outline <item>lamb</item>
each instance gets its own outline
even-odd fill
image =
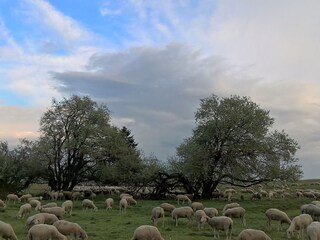
[[[18,239],[11,225],[2,221],[0,221],[0,237],[7,240],[16,240]]]
[[[231,240],[233,225],[233,221],[230,217],[224,216],[219,216],[217,217],[213,217],[211,218],[207,217],[207,222],[212,228],[214,237],[215,239],[217,234],[219,240],[220,237],[219,232],[219,230],[221,230],[225,231],[226,235],[226,239],[230,239]],[[216,235],[216,230],[218,230],[218,232]]]
[[[107,198],[105,201],[106,210],[111,209],[112,209],[112,206],[114,202],[113,198]]]
[[[180,205],[180,201],[182,201],[182,204],[184,204],[186,200],[188,203],[191,203],[191,201],[189,197],[188,196],[179,194],[179,195],[176,196],[176,198],[178,201],[178,205]]]
[[[51,225],[43,224],[38,224],[31,227],[28,232],[27,237],[28,240],[50,240],[48,239],[57,240],[67,240],[67,237],[60,233],[56,227]]]
[[[223,209],[222,212],[225,212],[227,209],[236,207],[240,207],[240,204],[236,203],[228,203],[230,204],[226,204]]]
[[[67,201],[63,202],[61,207],[64,209],[65,213],[69,215],[70,217],[72,214],[73,206],[73,202],[70,200],[65,200]]]
[[[92,200],[86,199],[85,198],[82,202],[82,209],[85,210],[89,209],[97,211],[98,209]]]
[[[307,227],[306,231],[308,238],[308,240],[320,240],[320,223],[318,222],[313,222],[308,226]]]
[[[196,210],[194,214],[194,215],[197,225],[199,231],[207,221],[207,216],[205,212],[203,211],[205,210],[198,209],[200,210]]]
[[[244,229],[243,232],[242,230],[238,236],[238,240],[271,240],[271,239],[264,231],[255,229]]]
[[[269,208],[265,213],[265,214],[267,218],[267,226],[270,230],[271,224],[271,220],[274,220],[279,221],[278,230],[282,230],[282,224],[284,223],[291,224],[291,220],[290,219],[286,213],[278,209],[273,208]]]
[[[167,203],[164,203],[160,204],[160,207],[164,209],[163,210],[166,212],[169,212],[171,214],[173,210],[174,208],[175,210],[175,206],[171,204]]]
[[[178,225],[178,219],[181,218],[188,218],[189,222],[192,221],[193,211],[191,207],[178,207],[180,208],[175,208],[172,212],[171,214],[173,219],[175,219],[176,225],[177,227]]]
[[[135,229],[132,239],[131,237],[131,240],[142,240],[146,239],[159,240],[164,240],[164,239],[161,235],[160,231],[157,228],[157,227],[149,225],[142,225]]]
[[[32,208],[30,204],[28,203],[21,205],[19,211],[17,215],[17,218],[22,219],[20,218],[25,218],[26,216],[30,214]]]
[[[303,237],[303,230],[313,221],[311,216],[308,214],[301,214],[293,218],[289,227],[287,230],[287,236],[289,239],[294,236],[294,232],[297,230],[299,230],[300,233],[297,234],[302,237],[301,238],[301,239],[305,239]]]
[[[59,220],[56,215],[48,213],[39,213],[29,217],[26,222],[26,226],[28,230],[34,225],[39,224],[47,224],[51,225],[55,222]]]
[[[246,224],[245,216],[246,210],[244,208],[240,207],[233,207],[235,208],[230,208],[225,211],[224,211],[223,215],[231,218],[240,218],[241,221],[243,226],[247,225]]]
[[[65,210],[61,207],[52,207],[48,208],[41,208],[40,211],[42,213],[50,213],[55,215],[59,218],[57,219],[62,219],[65,213]]]
[[[126,209],[128,205],[128,203],[126,199],[124,198],[120,200],[119,204],[120,214],[122,213],[126,213]]]
[[[215,216],[218,216],[218,210],[215,208],[205,208],[203,209],[207,216],[211,218]]]
[[[21,201],[19,197],[15,194],[8,194],[6,198],[7,203],[11,202],[12,201],[13,201],[15,205],[16,201],[20,202]]]
[[[58,220],[52,225],[55,226],[57,228],[60,233],[66,236],[71,236],[75,238],[76,239],[80,238],[83,240],[89,239],[88,238],[87,233],[81,228],[79,224],[63,220]]]
[[[204,205],[200,202],[193,202],[191,205],[191,207],[195,213],[196,210],[203,210],[204,209]]]
[[[41,202],[39,200],[31,199],[30,201],[29,199],[29,203],[34,209],[35,207],[36,212],[37,211],[41,208]]]
[[[160,207],[155,207],[152,209],[152,213],[151,220],[153,221],[153,225],[157,226],[157,219],[161,218],[162,220],[162,227],[164,227],[164,219],[165,215],[164,213],[164,209]]]

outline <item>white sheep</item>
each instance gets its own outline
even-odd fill
[[[41,208],[40,211],[42,213],[50,213],[55,215],[59,218],[57,219],[62,219],[65,213],[65,210],[61,207],[52,207],[48,208]]]
[[[305,204],[300,207],[301,213],[306,214],[310,214],[313,219],[315,220],[319,220],[320,214],[320,207],[316,205],[312,204]]]
[[[27,203],[22,205],[21,204],[19,211],[17,215],[17,219],[18,217],[19,219],[24,218],[30,214],[32,207],[29,203]]]
[[[188,203],[191,203],[191,201],[189,197],[186,195],[180,194],[176,196],[176,198],[178,201],[178,205],[180,205],[180,201],[182,201],[182,204],[184,204],[186,200]]]
[[[320,240],[320,223],[318,222],[312,222],[311,224],[307,226],[306,231],[307,237],[308,235],[308,240]]]
[[[126,199],[129,206],[131,204],[137,205],[137,201],[131,196],[125,196],[121,199]]]
[[[79,224],[76,223],[63,220],[58,220],[60,221],[56,221],[53,225],[54,226],[58,229],[59,232],[66,236],[70,236],[75,238],[76,239],[80,238],[83,240],[89,239],[88,238],[87,233],[81,228]]]
[[[207,221],[207,216],[205,212],[203,211],[205,210],[198,209],[200,210],[196,210],[194,214],[194,217],[197,224],[197,225],[199,231]]]
[[[224,211],[223,215],[231,218],[240,218],[242,225],[245,226],[246,224],[245,216],[246,210],[242,207],[233,207],[235,208],[230,208]]]
[[[205,208],[203,209],[207,216],[211,218],[215,216],[218,216],[218,210],[216,208],[210,207],[212,208]]]
[[[6,202],[9,203],[12,201],[13,201],[15,205],[16,201],[20,202],[21,201],[19,197],[15,194],[8,194],[6,198]]]
[[[211,218],[207,217],[207,223],[210,225],[213,230],[213,232],[214,238],[218,237],[219,240],[220,236],[219,231],[222,230],[226,233],[226,239],[230,239],[231,240],[233,225],[233,221],[230,217],[224,216],[216,216],[218,217],[213,217]],[[217,235],[216,233],[217,230]]]
[[[264,231],[255,229],[243,229],[238,236],[238,240],[271,240],[271,239]]]
[[[164,209],[160,207],[155,207],[152,209],[151,216],[151,220],[153,223],[153,225],[157,226],[157,219],[162,219],[162,227],[164,227],[164,222],[165,218]]]
[[[311,216],[308,214],[301,214],[293,218],[289,227],[287,230],[287,236],[289,239],[293,237],[294,236],[294,232],[298,230],[298,235],[301,236],[301,239],[305,239],[303,237],[303,232],[306,227],[313,221]]]
[[[92,200],[86,199],[85,198],[82,202],[82,209],[85,210],[89,209],[97,211],[98,209]]]
[[[164,240],[164,239],[161,235],[160,231],[157,228],[157,227],[149,225],[142,225],[135,229],[132,239],[131,237],[131,240],[143,240],[147,239],[158,240]]]
[[[82,199],[84,197],[84,193],[75,191],[73,192],[72,193],[71,197],[73,201]]]
[[[105,201],[106,210],[111,209],[112,209],[113,204],[114,202],[113,198],[107,198]]]
[[[228,209],[236,207],[240,207],[240,204],[236,203],[228,203],[230,204],[226,204],[223,209],[222,212],[222,213],[226,211]]]
[[[67,213],[70,217],[72,214],[73,206],[73,202],[71,200],[67,200],[63,202],[61,207],[64,209],[66,215]]]
[[[195,213],[196,210],[203,210],[204,209],[204,205],[200,202],[192,202],[191,207]]]
[[[191,207],[178,207],[180,208],[175,208],[172,212],[171,214],[173,219],[175,219],[176,225],[177,227],[178,225],[178,219],[181,218],[188,218],[189,222],[191,222],[192,221],[193,211]]]
[[[41,208],[41,202],[40,201],[35,199],[31,199],[30,201],[29,199],[29,203],[34,209],[35,207],[36,212],[37,211]]]
[[[17,237],[11,225],[2,221],[0,221],[0,237],[7,240],[17,240]]]
[[[119,204],[120,214],[122,213],[126,213],[126,210],[128,206],[128,203],[126,199],[124,198],[120,200]]]
[[[41,208],[48,208],[52,207],[56,207],[59,205],[55,202],[50,202],[41,206],[43,207]]]
[[[59,240],[67,240],[67,237],[60,233],[56,227],[51,225],[43,224],[38,224],[31,227],[28,232],[27,237],[28,240],[47,240],[52,239]]]
[[[173,210],[174,208],[175,210],[175,206],[171,204],[167,203],[163,203],[159,205],[161,206],[160,207],[164,209],[165,212],[169,212],[171,214]]]
[[[26,226],[28,230],[34,225],[39,224],[47,224],[51,225],[55,222],[59,220],[56,215],[48,213],[39,213],[29,217],[26,222]]]
[[[278,229],[278,230],[282,230],[282,224],[284,223],[291,224],[291,220],[290,219],[286,213],[278,209],[274,208],[269,208],[265,213],[265,214],[267,218],[267,226],[270,230],[271,224],[271,220],[275,220],[279,222]]]
[[[25,194],[20,197],[20,201],[23,202],[23,201],[28,202],[29,200],[32,196],[31,194]]]

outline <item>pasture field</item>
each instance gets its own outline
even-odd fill
[[[66,216],[65,220],[76,222],[87,232],[90,240],[117,239],[122,240],[131,239],[135,228],[144,224],[152,224],[150,219],[152,208],[159,205],[164,202],[168,202],[177,206],[176,200],[138,200],[137,205],[132,205],[128,207],[126,214],[120,214],[118,205],[119,201],[119,196],[115,195],[105,196],[99,194],[94,201],[99,211],[82,211],[81,201],[74,201],[73,216]],[[281,232],[277,230],[278,222],[273,222],[270,230],[266,228],[266,222],[265,211],[269,208],[277,208],[286,212],[291,219],[295,216],[300,214],[300,206],[313,200],[306,198],[297,199],[294,195],[286,198],[277,198],[270,200],[266,198],[258,200],[250,200],[250,194],[247,194],[243,200],[240,199],[240,194],[236,194],[235,199],[231,202],[237,202],[246,209],[246,220],[247,226],[243,227],[239,219],[234,219],[234,227],[232,239],[236,239],[237,235],[245,228],[254,228],[264,230],[273,240],[282,239],[286,239],[286,230],[289,226],[284,223],[284,228]],[[158,228],[166,240],[188,240],[213,239],[213,232],[210,226],[206,224],[203,230],[198,231],[195,222],[189,225],[187,219],[179,219],[177,228],[171,216],[166,215],[165,226],[161,227],[161,221],[158,222]],[[6,210],[0,213],[0,220],[11,224],[20,240],[26,239],[27,231],[25,225],[26,219],[16,219],[19,208],[22,203],[9,203]],[[214,207],[218,209],[220,216],[223,206],[228,202],[225,200],[198,200],[203,203],[205,207]],[[106,197],[113,197],[115,202],[112,210],[105,211],[104,201]],[[43,205],[51,200],[42,200]],[[225,239],[224,233],[221,233],[221,239]],[[33,209],[31,215],[38,213]],[[57,201],[60,207],[63,201]],[[314,188],[319,188],[320,186],[310,186]]]

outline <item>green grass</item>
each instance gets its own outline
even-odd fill
[[[111,196],[116,200],[112,210],[105,211],[104,202],[105,197],[101,195],[94,201],[99,209],[98,211],[82,211],[81,201],[74,202],[74,208],[72,217],[65,217],[66,220],[79,223],[82,228],[86,230],[90,240],[111,239],[116,239],[123,240],[131,238],[135,228],[143,224],[151,224],[151,212],[152,208],[166,201],[159,200],[155,201],[147,200],[139,200],[137,205],[129,206],[126,214],[120,214],[118,204],[119,200],[119,196]],[[277,222],[272,222],[272,229],[266,229],[266,219],[264,213],[268,208],[278,208],[286,212],[291,219],[300,213],[299,209],[302,204],[311,203],[311,199],[298,199],[294,197],[284,199],[278,198],[272,200],[266,199],[253,201],[249,200],[249,194],[244,200],[236,199],[233,201],[238,203],[247,210],[246,216],[247,228],[254,228],[264,230],[273,240],[282,239],[286,239],[286,235],[285,230],[289,227],[285,224],[283,231],[277,232]],[[195,223],[191,224],[185,219],[179,219],[179,226],[176,227],[174,221],[171,217],[167,216],[165,222],[165,226],[161,227],[161,222],[159,222],[158,227],[163,236],[167,240],[188,240],[209,239],[213,239],[212,230],[207,224],[203,230],[198,231]],[[26,219],[17,219],[16,215],[20,207],[21,203],[10,203],[5,211],[0,213],[0,220],[11,224],[20,240],[26,239],[27,231],[25,225]],[[218,209],[220,214],[223,207],[227,202],[223,200],[207,200],[202,201],[206,207],[214,207]],[[234,219],[233,240],[245,228],[241,224],[239,219]],[[176,205],[176,201],[171,200],[166,202],[168,202]],[[58,201],[59,206],[64,201]],[[34,209],[31,214],[37,213]],[[42,201],[44,204],[50,201]],[[220,239],[224,239],[223,235]]]

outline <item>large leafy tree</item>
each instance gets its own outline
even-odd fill
[[[98,180],[97,177],[101,177],[99,171],[103,168],[109,167],[120,161],[139,161],[139,153],[129,155],[136,157],[129,159],[124,157],[126,153],[131,151],[129,145],[122,144],[126,142],[120,130],[110,124],[111,117],[108,108],[104,105],[99,105],[86,96],[82,97],[74,95],[67,99],[65,98],[61,101],[53,100],[51,108],[45,112],[40,121],[40,127],[41,135],[37,146],[39,155],[39,159],[44,159],[47,164],[47,178],[49,186],[53,189],[58,190],[70,190],[79,182],[91,180]]]
[[[220,98],[213,95],[207,98],[201,99],[200,105],[195,114],[196,126],[191,137],[186,139],[177,149],[177,157],[171,161],[171,168],[183,179],[189,190],[198,193],[201,189],[202,197],[210,197],[212,192],[218,184],[223,182],[239,186],[248,186],[259,183],[277,179],[284,180],[293,180],[299,178],[302,172],[294,155],[299,147],[297,142],[291,138],[283,131],[272,130],[274,119],[269,116],[269,112],[261,108],[247,97],[231,96],[227,98]]]

